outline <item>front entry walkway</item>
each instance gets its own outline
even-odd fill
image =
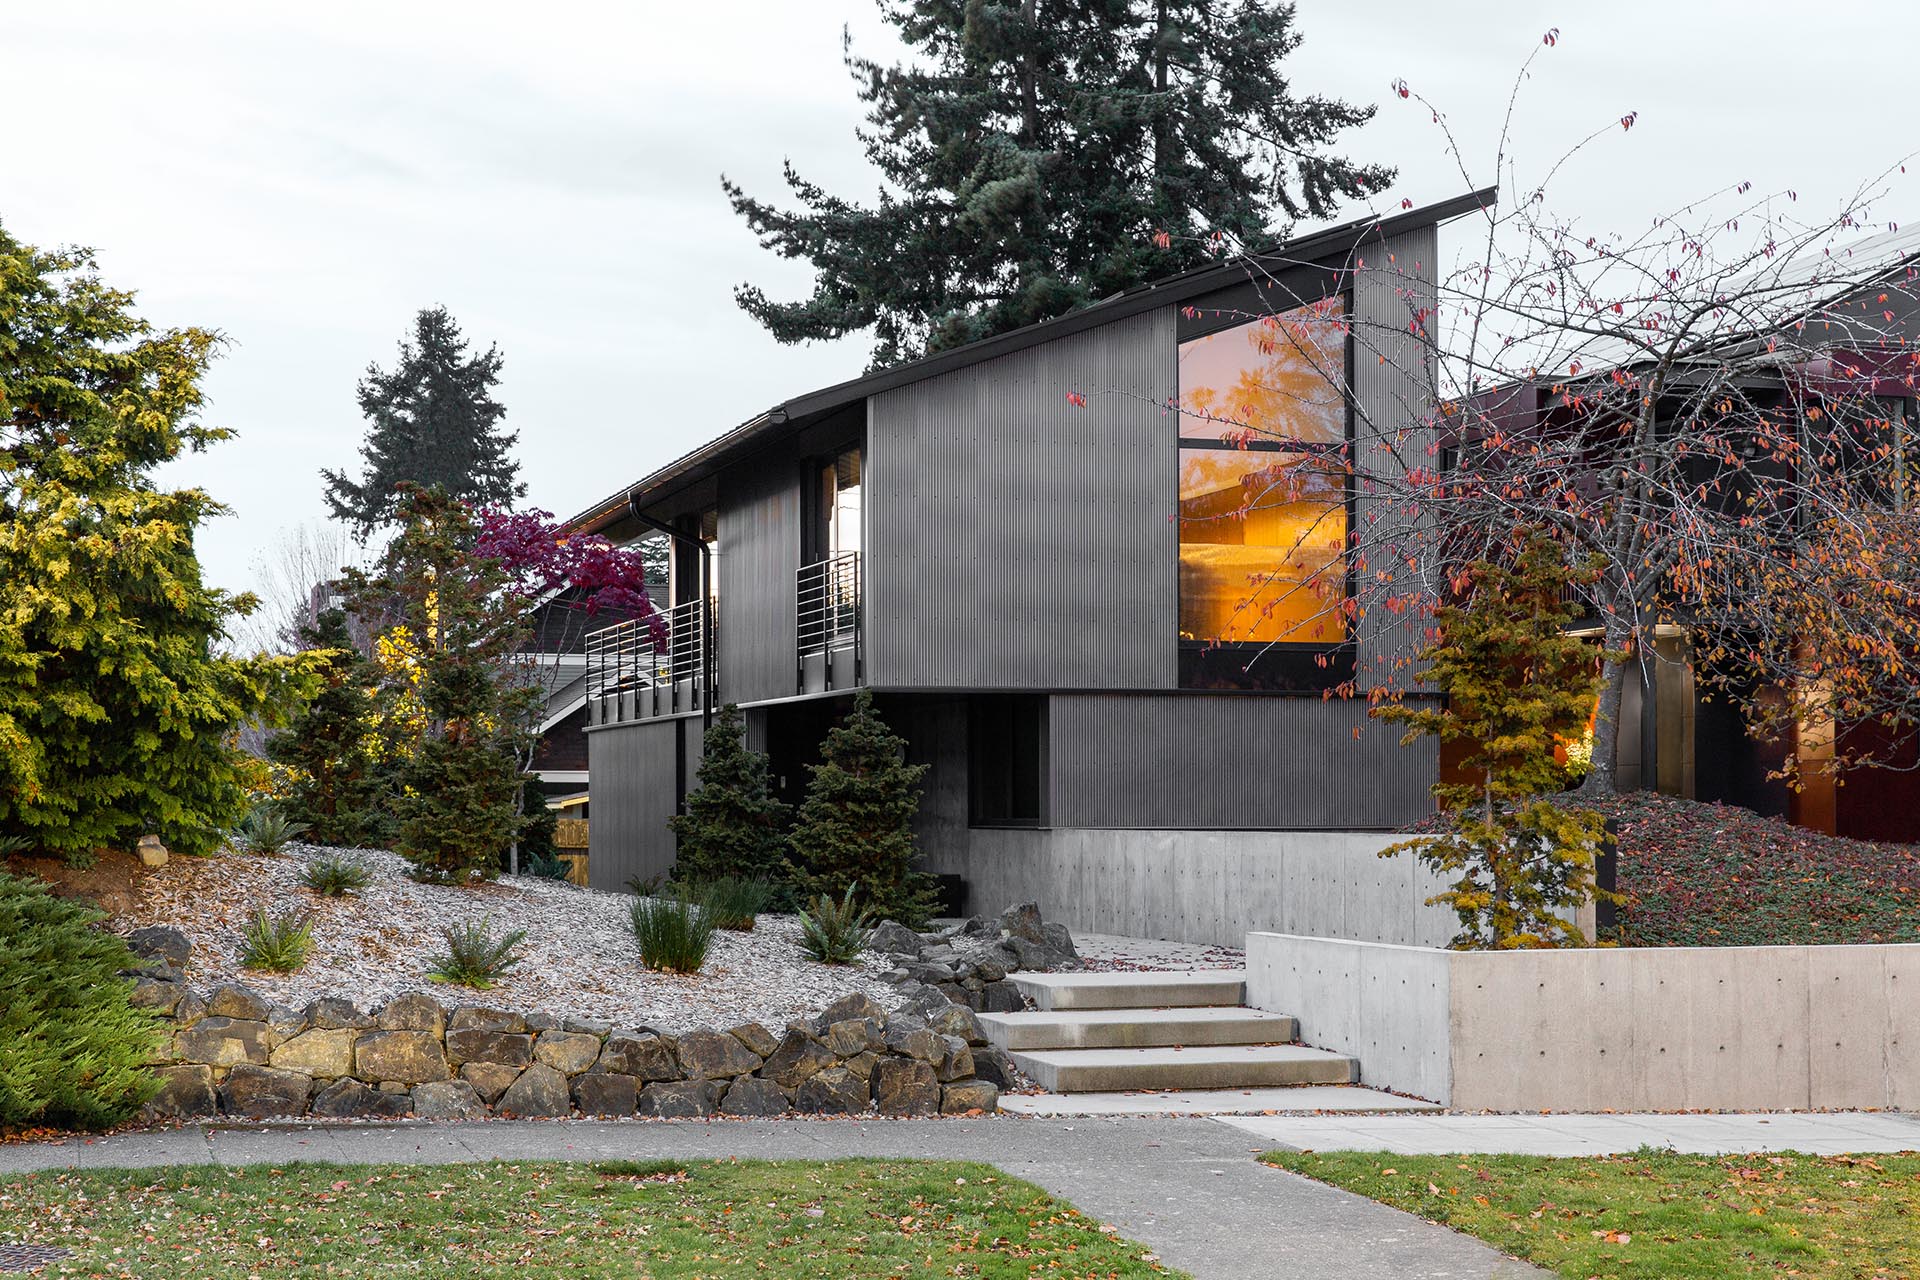
[[[1629,1153],[1646,1146],[1699,1155],[1792,1151],[1816,1155],[1920,1151],[1920,1115],[1884,1112],[1837,1112],[1829,1113],[1713,1114],[1460,1114],[1320,1116],[1217,1116],[1218,1122],[1242,1130],[1271,1147],[1319,1151],[1352,1150],[1415,1154],[1514,1154],[1548,1156],[1584,1156]]]
[[[1372,1201],[1259,1164],[1253,1155],[1274,1145],[1212,1120],[1134,1117],[1063,1120],[999,1116],[970,1120],[866,1120],[527,1122],[360,1125],[209,1126],[0,1147],[0,1172],[23,1172],[83,1167],[280,1164],[296,1160],[356,1163],[450,1163],[498,1159],[705,1158],[825,1159],[848,1157],[956,1159],[990,1162],[1011,1175],[1030,1180],[1155,1251],[1165,1263],[1205,1280],[1244,1280],[1248,1277],[1362,1280],[1487,1280],[1544,1275],[1473,1240]]]

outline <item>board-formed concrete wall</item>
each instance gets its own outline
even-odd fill
[[[1249,1005],[1298,1017],[1305,1042],[1359,1057],[1362,1081],[1472,1111],[1920,1108],[1920,944],[1701,948],[1610,948],[1521,952],[1464,952],[1255,932],[1247,937]]]
[[[1444,945],[1458,927],[1451,910],[1424,903],[1442,884],[1410,856],[1378,857],[1379,850],[1401,837],[1375,832],[1115,829],[1061,828],[1057,829],[972,829],[965,840],[928,849],[928,870],[959,874],[967,879],[972,911],[998,911],[1011,903],[1035,901],[1049,919],[1059,919],[1071,929],[1238,947],[1252,930],[1269,930],[1420,945]]]

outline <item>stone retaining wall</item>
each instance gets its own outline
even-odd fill
[[[423,1118],[777,1115],[792,1112],[916,1116],[996,1110],[999,1088],[1011,1082],[1006,1055],[989,1046],[973,1011],[925,988],[891,1016],[863,994],[843,997],[818,1016],[776,1031],[756,1023],[679,1035],[467,1005],[446,1008],[431,995],[410,992],[366,1013],[341,998],[320,998],[299,1011],[275,1005],[243,985],[222,985],[203,996],[190,989],[157,940],[134,936],[149,964],[135,975],[134,1001],[172,1020],[166,1058],[154,1066],[162,1086],[145,1113],[149,1121],[214,1117]]]

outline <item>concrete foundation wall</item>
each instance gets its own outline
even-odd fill
[[[1299,1018],[1304,1041],[1360,1057],[1363,1081],[1471,1110],[1674,1110],[1678,1109],[1920,1108],[1920,945],[1706,948],[1630,948],[1498,953],[1378,946],[1326,938],[1257,933],[1248,936],[1248,1004]]]
[[[1424,905],[1441,884],[1408,856],[1381,859],[1377,852],[1396,838],[1387,834],[1314,831],[1215,831],[1057,828],[1053,829],[973,829],[967,839],[927,850],[927,870],[961,874],[969,881],[971,911],[997,911],[1014,902],[1036,901],[1049,919],[1059,919],[1072,929],[1238,947],[1250,931],[1267,930],[1424,945],[1445,944],[1457,927],[1451,911]]]

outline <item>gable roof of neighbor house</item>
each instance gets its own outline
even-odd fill
[[[620,517],[632,498],[642,498],[702,479],[726,463],[782,434],[874,395],[1160,307],[1184,302],[1246,281],[1247,264],[1290,265],[1319,261],[1386,237],[1490,208],[1497,199],[1497,188],[1488,187],[1390,217],[1370,217],[1328,228],[1262,250],[1139,285],[1082,309],[798,396],[775,406],[586,508],[566,523],[577,532],[596,532]]]

